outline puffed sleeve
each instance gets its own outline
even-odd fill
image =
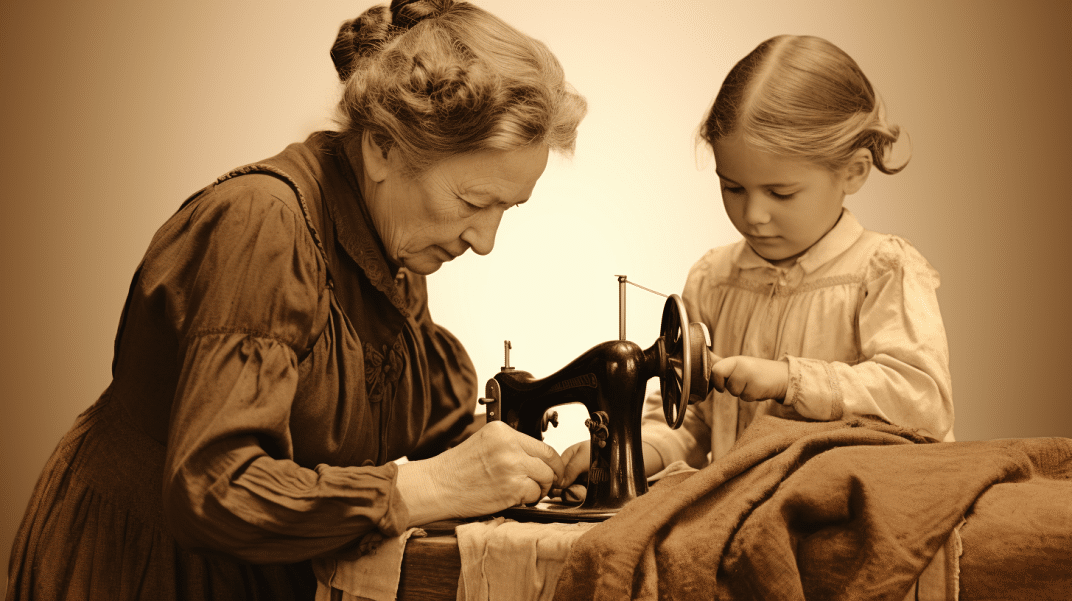
[[[169,305],[180,342],[181,370],[171,414],[164,480],[164,512],[172,533],[183,546],[200,552],[219,553],[253,563],[291,563],[336,550],[375,529],[395,535],[405,527],[409,515],[394,487],[397,466],[303,468],[294,462],[289,420],[297,383],[298,353],[309,347],[323,293],[324,266],[301,215],[258,185],[243,185],[240,177],[211,190],[182,213],[182,250],[171,273]]]
[[[832,420],[854,415],[875,415],[939,440],[952,440],[953,410],[947,340],[937,300],[938,274],[917,250],[900,238],[890,236],[882,242],[872,257],[866,276],[866,295],[859,310],[858,323],[862,360],[855,365],[789,356],[790,380],[785,403],[802,416],[813,419]]]

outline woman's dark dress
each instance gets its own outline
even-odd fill
[[[235,170],[190,199],[156,234],[134,278],[119,325],[110,386],[61,441],[38,482],[12,549],[8,599],[312,599],[316,586],[308,559],[343,549],[373,530],[396,535],[407,523],[407,510],[395,490],[396,457],[429,457],[456,442],[471,421],[477,386],[473,365],[457,339],[429,318],[424,277],[390,267],[364,208],[349,158],[332,134],[321,132],[261,163]]]

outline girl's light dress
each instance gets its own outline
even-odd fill
[[[647,398],[642,437],[661,454],[665,466],[680,459],[697,468],[726,454],[741,432],[762,414],[830,421],[860,415],[873,415],[941,441],[953,441],[953,407],[947,341],[936,295],[940,275],[912,245],[900,237],[867,231],[847,209],[833,229],[788,268],[776,267],[755,253],[744,240],[708,251],[690,270],[682,296],[691,321],[704,322],[711,332],[713,353],[721,357],[740,355],[788,361],[790,380],[785,401],[746,402],[713,389],[705,401],[689,407],[682,428],[672,431],[666,424],[658,391]]]

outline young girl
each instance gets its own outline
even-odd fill
[[[891,175],[904,167],[889,165],[889,152],[900,130],[887,122],[883,106],[854,60],[827,40],[805,36],[779,36],[764,42],[731,69],[700,129],[700,137],[713,151],[726,212],[744,240],[709,251],[691,269],[682,295],[690,320],[706,324],[713,338],[712,391],[706,400],[688,408],[682,427],[674,431],[667,426],[658,392],[648,398],[643,425],[645,467],[649,476],[678,460],[698,468],[725,455],[744,429],[762,414],[826,421],[871,414],[942,441],[952,441],[953,411],[946,339],[936,297],[939,275],[906,240],[865,230],[843,204],[845,197],[862,189],[872,167]],[[566,449],[566,483],[588,468],[588,442]]]
[[[872,167],[891,175],[905,167],[889,165],[889,152],[900,130],[887,122],[883,105],[854,59],[826,40],[808,36],[779,36],[765,41],[732,68],[700,128],[700,137],[713,151],[726,213],[744,240],[709,251],[690,270],[682,296],[691,320],[705,323],[712,335],[712,392],[704,402],[691,406],[679,431],[667,427],[658,395],[649,398],[644,423],[645,460],[650,473],[680,459],[697,468],[724,455],[745,428],[763,414],[827,421],[870,414],[942,441],[952,441],[953,409],[946,337],[936,298],[939,276],[917,250],[900,237],[865,230],[843,204],[844,198],[862,189]]]

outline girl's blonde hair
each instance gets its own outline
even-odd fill
[[[898,166],[891,166],[889,154],[901,131],[898,126],[888,123],[883,103],[856,62],[837,46],[819,37],[782,35],[766,40],[736,64],[728,74],[700,128],[699,137],[711,147],[718,140],[740,133],[746,142],[762,151],[809,160],[835,170],[843,166],[858,148],[868,148],[871,152],[875,167],[886,174],[898,173],[906,166],[908,159]]]
[[[330,54],[345,88],[338,106],[343,136],[359,136],[367,130],[384,152],[393,147],[412,174],[419,174],[438,161],[456,155],[488,150],[510,150],[541,142],[560,154],[572,155],[579,125],[586,112],[586,102],[565,80],[560,63],[543,43],[525,35],[491,14],[467,2],[448,0],[393,0],[389,6],[377,5],[342,25]]]

